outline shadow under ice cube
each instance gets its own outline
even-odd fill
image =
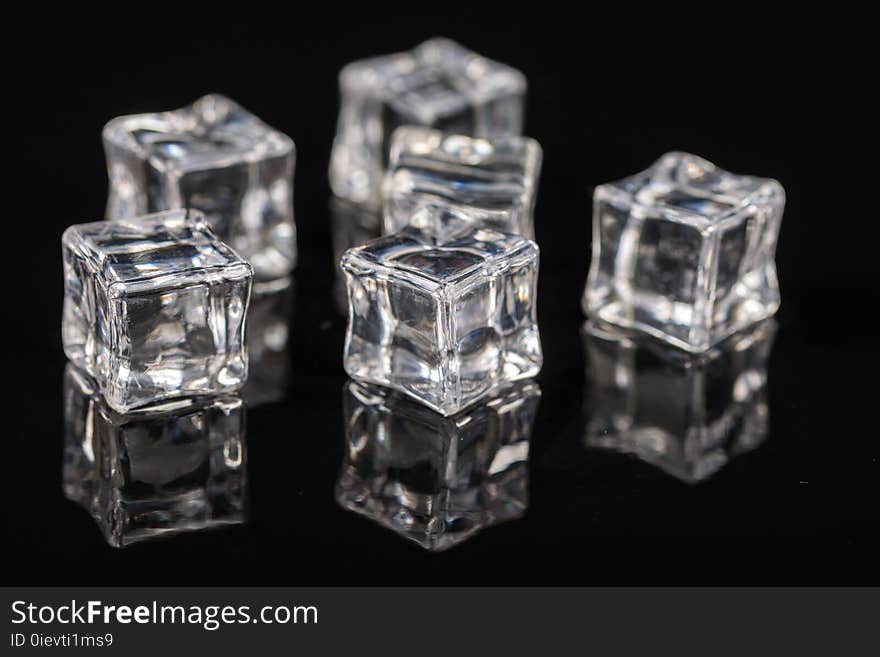
[[[334,264],[334,277],[333,290],[334,302],[341,315],[346,315],[348,308],[347,288],[344,272],[341,267],[341,258],[348,249],[360,246],[381,235],[381,212],[332,196],[329,202]]]
[[[588,446],[612,449],[634,455],[687,483],[696,483],[710,477],[736,455],[754,448],[764,441],[769,427],[769,411],[766,399],[767,362],[775,333],[775,322],[768,320],[730,338],[704,354],[692,355],[645,336],[627,335],[611,327],[587,322],[582,331],[587,358],[585,410],[586,414],[585,442]]]
[[[62,333],[65,353],[76,366],[97,380],[109,406],[120,412],[173,397],[236,391],[247,377],[247,356],[244,346],[244,327],[251,289],[252,267],[212,233],[201,216],[181,210],[155,214],[129,221],[107,221],[69,226],[62,238],[65,284]]]
[[[684,153],[669,153],[656,162],[650,169],[620,181],[598,186],[593,197],[593,257],[583,300],[585,313],[606,322],[643,331],[691,352],[702,352],[735,332],[775,314],[780,302],[775,265],[775,251],[785,200],[784,190],[776,180],[731,174],[698,157]]]
[[[492,392],[498,385],[538,375],[543,360],[536,318],[536,293],[539,254],[537,246],[529,240],[487,229],[473,229],[452,240],[434,244],[419,231],[410,227],[396,234],[382,237],[346,252],[341,261],[348,285],[349,316],[344,355],[345,370],[353,379],[395,388],[444,415],[451,415]]]
[[[382,184],[388,159],[390,138],[395,128],[404,125],[430,126],[446,132],[484,137],[518,135],[522,131],[526,79],[519,71],[476,54],[448,39],[436,38],[425,42],[412,51],[356,61],[344,67],[339,76],[341,107],[330,165],[330,184],[336,196],[377,209],[381,208]]]
[[[528,456],[532,428],[540,398],[540,388],[531,380],[511,385],[495,397],[452,417],[443,417],[395,392],[351,381],[345,387],[346,455],[336,487],[337,502],[344,508],[359,513],[430,550],[439,551],[452,547],[493,525],[521,517],[528,507]]]
[[[246,466],[243,405],[238,397],[196,398],[165,403],[124,415],[118,414],[107,406],[89,378],[68,365],[64,382],[65,437],[63,472],[63,484],[66,497],[82,506],[95,519],[111,547],[124,547],[144,540],[243,523],[246,515]]]
[[[110,184],[107,219],[126,219],[156,211],[189,208],[201,211],[217,234],[252,264],[259,280],[268,280],[287,275],[293,268],[296,258],[296,234],[293,213],[293,181],[296,148],[289,137],[271,128],[228,98],[214,94],[202,97],[190,106],[173,111],[117,117],[104,126],[103,137]]]
[[[385,186],[384,233],[393,233],[411,223],[420,210],[428,206],[444,206],[469,217],[469,222],[534,239],[533,213],[542,156],[541,147],[536,141],[525,137],[511,136],[489,139],[447,134],[432,129],[410,126],[396,129],[392,141],[389,168]],[[440,223],[424,227],[439,235],[456,230],[459,226]],[[453,216],[453,213],[434,213],[434,217]]]
[[[290,355],[290,330],[292,323],[295,293],[295,282],[290,278],[275,280],[272,289],[264,285],[254,287],[247,314],[248,379],[241,391],[241,396],[250,408],[282,400],[286,395],[291,372]]]

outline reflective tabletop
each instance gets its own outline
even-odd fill
[[[44,442],[16,445],[52,462],[29,470],[13,509],[21,528],[15,539],[50,577],[78,581],[85,567],[90,581],[112,583],[122,567],[126,581],[361,583],[544,583],[845,581],[866,570],[863,554],[876,541],[869,501],[877,488],[870,475],[875,447],[864,433],[844,434],[847,414],[835,412],[835,390],[815,379],[815,371],[847,370],[836,347],[826,353],[809,348],[783,315],[737,334],[705,354],[695,355],[581,317],[576,300],[555,305],[554,261],[543,263],[540,321],[547,362],[538,379],[518,382],[452,416],[444,417],[397,393],[347,379],[340,365],[345,318],[333,254],[364,233],[334,202],[325,206],[332,239],[325,243],[325,263],[309,259],[292,280],[279,281],[255,293],[248,316],[251,377],[240,395],[170,402],[122,416],[109,409],[88,379],[56,357],[60,393],[35,421]]]
[[[880,497],[880,448],[876,427],[875,244],[870,213],[853,211],[855,169],[840,157],[848,115],[842,70],[812,43],[801,59],[773,38],[754,48],[694,48],[695,33],[657,15],[640,28],[627,22],[625,48],[611,7],[595,8],[590,30],[553,12],[527,20],[513,11],[472,21],[445,10],[428,21],[400,15],[344,16],[267,31],[265,16],[250,26],[244,14],[230,39],[202,29],[151,31],[156,48],[133,48],[119,16],[92,16],[75,30],[56,20],[32,43],[61,54],[33,72],[14,70],[23,111],[17,111],[9,152],[18,170],[7,198],[9,271],[17,274],[6,309],[4,489],[6,576],[9,584],[302,584],[880,584],[877,501]],[[376,217],[331,198],[327,174],[338,109],[337,72],[350,60],[406,48],[441,33],[524,72],[529,82],[526,131],[545,151],[534,219],[540,253],[537,311],[545,364],[539,374],[444,419],[395,394],[348,380],[342,366],[346,298],[336,263],[344,249],[378,233]],[[280,280],[254,294],[248,317],[251,377],[239,395],[197,400],[120,416],[108,410],[87,382],[66,368],[60,337],[62,290],[60,235],[67,225],[102,218],[108,197],[100,128],[112,117],[181,106],[213,90],[231,96],[296,142],[295,207],[299,260],[291,280]],[[788,194],[777,255],[782,304],[777,314],[697,358],[587,320],[579,306],[590,261],[591,193],[596,185],[639,171],[670,149],[698,153],[728,170],[778,178]],[[714,42],[737,43],[743,34],[723,34],[727,20],[711,24]]]

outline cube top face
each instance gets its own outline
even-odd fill
[[[66,355],[75,365],[97,380],[109,405],[120,412],[174,397],[237,391],[247,377],[247,355],[244,346],[244,328],[252,281],[252,267],[216,238],[201,219],[178,210],[129,221],[106,221],[69,227],[62,237],[65,283],[62,335]]]
[[[696,483],[712,475],[737,454],[751,449],[764,442],[769,426],[769,413],[766,397],[767,363],[775,334],[775,321],[768,320],[729,338],[702,355],[689,354],[647,336],[623,332],[606,325],[586,322],[582,334],[587,358],[585,404],[585,442],[589,446],[629,453],[688,483]]]
[[[537,260],[538,248],[532,241],[486,228],[471,228],[457,234],[453,240],[437,240],[416,227],[409,227],[399,232],[373,240],[344,254],[342,264],[344,270],[357,271],[371,269],[431,293],[454,294],[454,289],[468,286],[474,279],[525,260]]]
[[[522,130],[526,87],[525,77],[514,69],[478,55],[446,39],[431,39],[412,51],[358,61],[346,66],[340,73],[341,106],[330,166],[330,181],[335,195],[377,210],[382,209],[382,186],[388,159],[391,136],[395,128],[405,125],[424,125],[453,133],[489,137],[520,134]]]
[[[109,143],[129,151],[150,162],[159,171],[182,173],[228,166],[236,163],[286,155],[294,153],[294,144],[289,137],[271,128],[233,101],[221,95],[211,94],[202,97],[189,106],[178,110],[118,117],[110,121],[104,128],[104,139]]]
[[[534,382],[526,381],[508,386],[490,399],[451,417],[444,417],[401,395],[378,387],[350,381],[345,385],[344,400],[346,435],[346,455],[336,487],[337,502],[344,508],[359,513],[432,551],[446,550],[495,524],[520,517],[528,506],[528,461],[531,432],[540,398],[540,389]]]
[[[65,495],[91,513],[113,547],[123,547],[148,539],[242,523],[245,519],[246,458],[244,436],[244,409],[241,399],[234,396],[190,399],[143,408],[131,414],[120,415],[107,406],[98,393],[96,384],[68,364],[64,380],[65,441],[63,475]]]
[[[785,198],[783,187],[775,180],[726,172],[700,157],[687,153],[673,152],[665,155],[647,170],[622,180],[597,187],[596,196],[630,205],[633,212],[643,213],[647,216],[658,214],[668,220],[692,226],[702,232],[717,230],[740,222],[757,207],[773,206],[782,208]]]
[[[385,184],[385,233],[395,232],[409,223],[413,214],[428,204],[444,204],[462,213],[475,215],[474,220],[502,231],[533,238],[534,232],[532,217],[542,157],[540,145],[534,140],[517,136],[504,136],[491,139],[449,134],[429,128],[405,126],[396,130],[392,139],[388,172]]]
[[[73,225],[66,230],[62,239],[65,247],[75,252],[88,262],[101,285],[114,297],[126,294],[134,294],[212,276],[233,279],[249,278],[252,274],[251,266],[230,248],[216,237],[198,212],[176,210],[149,215],[130,221],[103,221],[87,224]]]
[[[436,38],[425,42],[410,52],[372,58],[352,63],[345,67],[340,74],[340,85],[344,93],[371,96],[388,104],[409,123],[424,125],[434,125],[445,118],[456,116],[473,104],[487,102],[497,98],[526,93],[526,80],[519,71],[476,54],[448,39]]]
[[[775,266],[775,251],[785,200],[783,188],[774,180],[730,174],[691,154],[668,153],[644,173],[596,188],[593,207],[593,257],[583,301],[584,310],[590,316],[609,323],[649,333],[689,352],[704,352],[733,333],[771,316],[779,306],[779,292]]]

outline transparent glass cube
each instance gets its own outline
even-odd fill
[[[392,139],[389,166],[385,184],[384,233],[393,233],[407,225],[427,206],[447,206],[474,222],[500,230],[534,239],[533,213],[542,156],[540,145],[534,140],[525,137],[509,136],[487,139],[448,134],[433,129],[407,126],[396,130]],[[432,226],[422,226],[440,235],[458,227],[439,223]],[[448,214],[434,214],[433,216],[456,216]]]
[[[450,241],[436,244],[410,226],[400,232],[371,241],[364,246],[349,250],[341,259],[348,283],[349,317],[344,356],[345,371],[354,379],[395,388],[444,415],[450,415],[489,394],[500,384],[535,376],[542,366],[542,354],[536,317],[536,291],[539,255],[537,246],[529,240],[484,228],[473,229]]]
[[[582,333],[587,357],[585,407],[585,441],[588,446],[609,449],[631,454],[687,483],[695,483],[707,479],[737,455],[755,448],[765,440],[769,425],[769,411],[766,394],[767,362],[775,333],[775,321],[767,320],[733,336],[703,354],[692,355],[645,336],[622,332],[610,326],[586,322]]]
[[[238,397],[193,398],[164,403],[128,414],[118,414],[106,405],[93,381],[68,364],[64,379],[65,438],[64,442],[63,483],[65,496],[80,505],[91,514],[111,546],[121,548],[144,540],[244,523],[246,519],[246,460],[243,405]]]
[[[252,267],[216,237],[200,215],[181,210],[150,215],[129,221],[106,221],[70,226],[62,236],[65,287],[62,334],[65,353],[74,364],[97,380],[109,405],[120,412],[173,397],[200,394],[217,394],[237,390],[247,377],[247,356],[244,346],[244,328],[251,287]]]
[[[593,258],[583,300],[584,310],[588,315],[619,326],[641,330],[691,352],[702,352],[735,332],[774,314],[780,302],[775,265],[775,249],[785,201],[784,189],[775,180],[731,174],[698,157],[684,153],[668,153],[647,170],[629,178],[597,187],[594,194],[593,221]]]
[[[103,137],[110,185],[107,212],[107,219],[125,219],[162,210],[192,208],[204,213],[214,231],[252,264],[259,280],[269,280],[287,275],[293,268],[296,258],[296,235],[293,212],[294,143],[289,137],[271,128],[228,98],[211,93],[187,107],[174,111],[117,117],[104,126]]]
[[[346,455],[336,487],[337,502],[344,508],[359,513],[432,551],[440,551],[461,543],[487,527],[521,517],[528,507],[528,457],[532,428],[540,398],[540,388],[532,381],[514,383],[494,397],[452,417],[444,417],[400,395],[378,387],[349,381],[345,388]]]
[[[487,138],[521,134],[523,124],[526,79],[519,71],[476,54],[447,39],[437,38],[425,42],[412,51],[357,61],[345,66],[339,76],[341,106],[330,166],[330,182],[334,195],[381,210],[382,184],[388,159],[390,137],[394,129],[402,125],[428,126],[449,132]]]

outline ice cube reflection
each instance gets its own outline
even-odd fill
[[[63,488],[65,496],[91,514],[111,546],[122,548],[145,540],[242,523],[246,521],[246,492],[247,488],[244,409],[241,399],[234,396],[182,399],[120,415],[108,407],[87,377],[69,365],[64,374],[65,429],[63,467]]]
[[[766,439],[769,422],[769,410],[766,396],[767,362],[776,330],[775,321],[769,320],[748,331],[734,335],[705,354],[693,355],[646,337],[640,337],[589,321],[584,324],[582,334],[586,356],[585,441],[587,446],[615,450],[633,455],[688,483],[696,483],[711,477],[736,455],[755,448]]]
[[[528,507],[528,456],[532,428],[540,397],[540,388],[532,380],[513,384],[497,396],[446,418],[403,396],[383,388],[348,381],[343,391],[346,428],[346,456],[335,488],[339,506],[365,516],[433,552],[448,549],[493,525],[521,517]]]

